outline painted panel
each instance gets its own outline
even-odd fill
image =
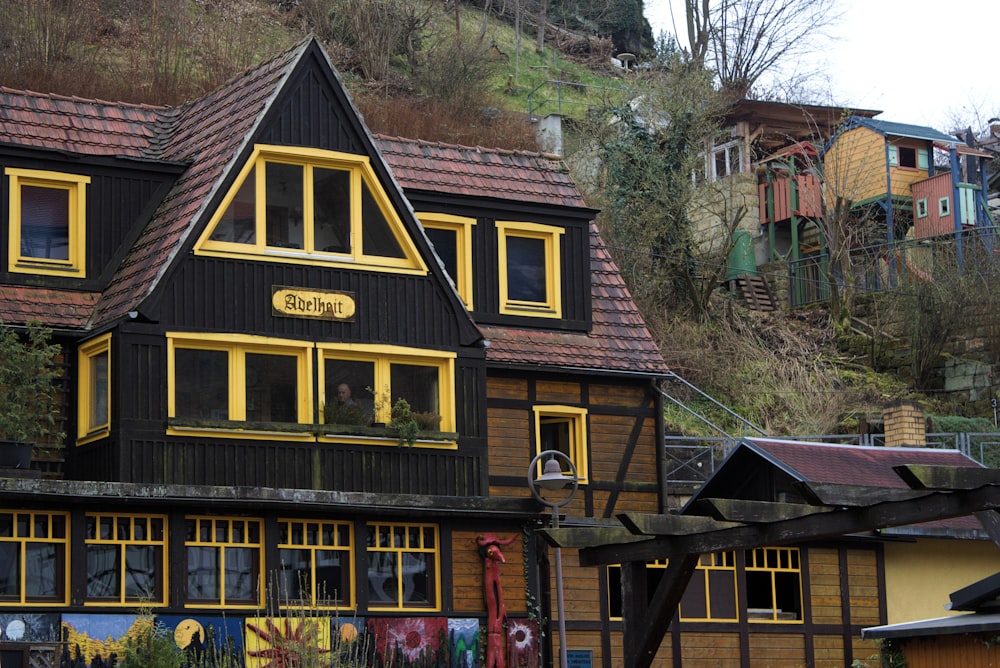
[[[60,618],[58,614],[43,614],[21,613],[16,612],[0,614],[0,642],[56,642],[60,640]]]
[[[952,181],[950,173],[945,173],[913,184],[912,191],[914,206],[914,235],[919,238],[954,232],[955,215],[940,216],[938,204],[939,199],[945,197],[952,199]],[[917,201],[926,199],[927,215],[921,218],[917,212]]]
[[[302,665],[325,659],[332,654],[331,643],[331,627],[329,618],[314,618],[293,615],[284,617],[269,617],[249,618],[245,619],[245,668],[269,668],[275,666],[285,666]]]
[[[469,619],[448,619],[448,640],[451,652],[451,659],[450,668],[480,668],[480,627],[478,619],[471,618]]]
[[[163,626],[173,637],[176,644],[190,656],[200,656],[207,655],[221,661],[223,657],[236,661],[243,660],[243,620],[239,618],[216,616],[188,615],[189,616],[157,615],[156,623]]]
[[[834,197],[839,196],[855,202],[886,194],[886,162],[884,138],[879,134],[867,128],[860,127],[845,132],[837,137],[824,158],[824,179],[826,188],[827,206],[831,206]]]
[[[141,617],[135,614],[117,614],[109,615],[87,614],[63,614],[62,619],[62,638],[73,657],[82,656],[89,664],[98,658],[105,660],[124,657],[126,644],[129,638],[137,638],[149,631],[154,622],[153,617]]]
[[[414,665],[441,665],[449,654],[448,633],[448,620],[444,618],[432,617],[419,618],[415,617],[405,618],[372,618],[368,620],[368,630],[375,638],[375,654],[386,664],[407,666]]]

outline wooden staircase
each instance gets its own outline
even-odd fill
[[[743,299],[751,309],[762,311],[777,311],[779,307],[773,291],[765,275],[754,276],[745,274],[736,277],[730,281],[730,288],[733,293],[742,295]]]

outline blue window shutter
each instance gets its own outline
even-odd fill
[[[898,166],[898,161],[897,148],[894,146],[889,146],[889,166]]]

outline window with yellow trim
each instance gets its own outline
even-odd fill
[[[734,551],[727,551],[700,555],[698,564],[683,595],[680,605],[680,619],[684,621],[738,621],[736,564]]]
[[[24,606],[60,604],[68,604],[68,554],[69,520],[68,513],[1,510],[0,515],[0,606]]]
[[[354,608],[353,524],[345,522],[280,519],[279,524],[279,550],[280,562],[278,589],[280,606],[303,606],[307,608]]]
[[[321,399],[325,406],[324,421],[332,434],[354,426],[387,425],[393,420],[392,405],[400,399],[406,400],[422,432],[429,437],[449,434],[455,430],[454,353],[373,345],[345,345],[319,344],[321,358],[320,385],[323,392]]]
[[[433,524],[380,524],[369,524],[367,541],[369,610],[407,610],[411,609],[436,610],[440,608],[440,551],[438,526]]]
[[[85,545],[87,577],[86,600],[107,605],[141,603],[151,605],[165,605],[165,586],[167,542],[166,516],[157,515],[102,514],[88,513],[86,517]]]
[[[536,454],[548,450],[556,450],[568,456],[575,466],[579,484],[587,484],[589,480],[589,461],[587,431],[587,409],[576,407],[557,405],[538,405],[533,407],[536,448]]]
[[[253,256],[259,259],[300,263],[339,262],[371,269],[384,268],[425,273],[426,267],[377,179],[367,156],[299,147],[267,146],[257,146],[196,247],[197,253],[232,256]]]
[[[758,548],[745,551],[746,602],[747,616],[750,621],[781,622],[802,622],[801,568],[799,548],[781,548]]]
[[[234,422],[266,424],[271,423],[312,424],[311,343],[236,335],[168,333],[168,410],[174,424],[221,426]]]
[[[78,415],[78,439],[82,442],[105,436],[110,432],[110,347],[111,335],[107,334],[81,346],[78,351],[79,372]]]
[[[505,222],[497,221],[496,225],[498,236],[500,301],[500,312],[504,314],[556,318],[561,317],[561,281],[560,240],[564,230],[558,227],[524,222]]]
[[[417,213],[427,235],[468,310],[473,310],[472,251],[472,236],[471,227],[477,223],[474,218],[435,213]]]
[[[9,178],[9,225],[8,270],[12,272],[54,275],[70,275],[76,278],[85,278],[86,184],[90,183],[90,177],[57,172],[9,168],[4,171]]]
[[[186,604],[210,607],[260,607],[263,602],[262,574],[263,570],[262,529],[260,520],[243,518],[226,518],[189,516],[185,518],[186,582]]]

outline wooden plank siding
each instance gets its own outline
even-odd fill
[[[826,191],[828,206],[832,196],[840,196],[856,202],[886,194],[886,156],[884,136],[868,128],[859,127],[850,130],[838,136],[824,158]]]
[[[1000,665],[1000,645],[992,635],[981,634],[943,635],[932,638],[917,638],[893,641],[899,647],[905,660],[907,668],[953,668],[957,666],[964,668],[986,668]]]
[[[809,578],[812,622],[819,624],[841,624],[843,621],[841,581],[841,568],[838,550],[831,548],[814,548],[809,550]]]
[[[752,666],[767,667],[776,667],[805,666],[807,662],[803,635],[791,633],[756,632],[749,634],[749,661]]]

